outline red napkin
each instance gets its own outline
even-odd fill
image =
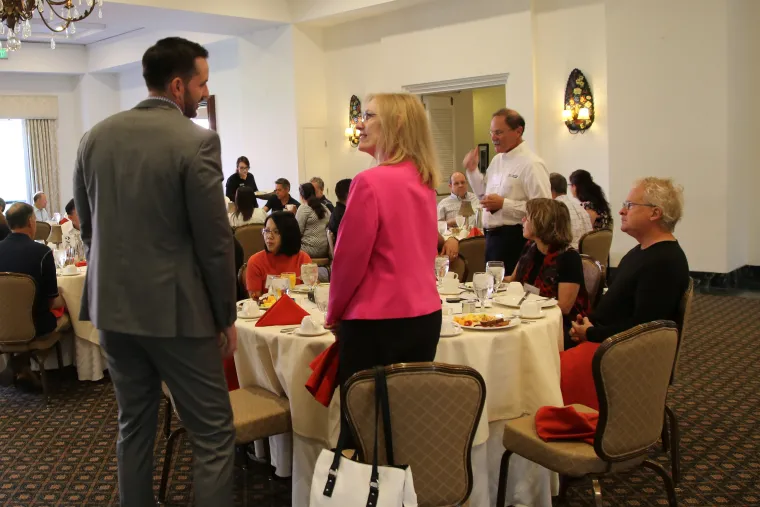
[[[53,315],[57,318],[59,318],[63,316],[65,312],[65,307],[61,307],[59,308],[54,308],[50,310]]]
[[[87,266],[87,261],[80,261],[75,264],[78,267],[83,267]]]
[[[592,372],[592,362],[594,355],[600,344],[585,342],[560,353],[561,373],[561,389],[564,405],[582,404],[598,411],[599,405]]]
[[[69,221],[70,220],[66,218],[62,218],[59,223],[59,225],[63,225],[65,223]]]
[[[540,438],[547,442],[561,440],[579,440],[593,445],[598,419],[598,413],[580,413],[573,406],[559,407],[552,407],[546,406],[540,408],[535,415],[536,431]]]
[[[292,299],[288,296],[283,294],[281,298],[256,322],[255,327],[260,327],[284,325],[299,325],[304,318],[310,314],[303,309]]]
[[[327,407],[329,406],[335,390],[338,386],[339,347],[337,340],[334,343],[314,359],[309,365],[313,372],[310,376],[305,385],[306,388],[318,402]]]
[[[234,357],[230,357],[223,360],[223,367],[226,380],[229,392],[240,388],[239,384],[235,366]]]
[[[483,236],[483,233],[476,227],[472,227],[467,237],[468,238],[476,237],[479,236]]]

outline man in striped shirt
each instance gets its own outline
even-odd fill
[[[450,176],[449,185],[452,194],[438,203],[438,221],[446,221],[449,226],[456,226],[456,218],[460,213],[460,209],[463,203],[467,201],[471,203],[472,209],[475,210],[479,205],[479,200],[475,194],[467,191],[467,181],[465,175],[461,172],[455,172]]]

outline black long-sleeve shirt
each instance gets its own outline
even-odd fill
[[[684,253],[677,241],[663,241],[654,244],[643,250],[639,244],[624,256],[615,272],[614,280],[590,317],[593,327],[588,328],[587,337],[589,341],[598,343],[613,335],[638,325],[657,320],[666,320],[677,321],[680,301],[689,284],[689,271],[688,262]]]
[[[253,176],[249,173],[245,180],[241,179],[239,173],[235,172],[227,179],[225,195],[233,202],[235,202],[235,195],[239,187],[243,186],[247,186],[251,188],[256,192],[258,189]],[[258,207],[258,203],[254,199],[254,208]]]

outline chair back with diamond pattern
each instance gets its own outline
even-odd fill
[[[0,344],[17,344],[31,341],[35,336],[35,329],[33,317],[33,307],[36,290],[36,284],[33,278],[28,275],[15,273],[0,273]]]
[[[432,507],[457,506],[465,503],[471,493],[473,479],[472,475],[471,454],[474,437],[484,407],[486,388],[482,376],[473,368],[437,363],[404,363],[385,367],[389,397],[394,456],[396,464],[410,464],[420,507]],[[349,421],[364,462],[372,462],[375,430],[374,370],[366,370],[351,377],[347,383],[344,401]],[[378,463],[387,464],[383,434],[380,428]]]
[[[679,336],[677,350],[670,382],[671,386],[674,383],[678,370],[679,361],[683,345],[683,341],[685,333],[686,324],[690,315],[694,292],[694,280],[690,277],[687,289],[682,297],[679,307],[678,321],[676,323]]]
[[[465,259],[467,266],[467,279],[462,282],[468,282],[472,281],[473,273],[485,271],[485,236],[480,236],[471,238],[464,239],[459,242],[459,255]]]
[[[657,321],[635,327],[605,340],[595,353],[592,363],[592,370],[600,407],[598,424],[594,445],[597,455],[606,461],[619,462],[642,456],[657,442],[662,430],[665,402],[679,335],[674,322],[666,321]]]
[[[600,262],[588,255],[582,254],[581,256],[583,271],[585,287],[589,297],[590,307],[594,309],[601,295],[604,284],[604,271]]]

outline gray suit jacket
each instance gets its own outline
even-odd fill
[[[224,200],[219,137],[215,132],[198,127],[170,103],[149,98],[130,110],[116,114],[99,123],[82,138],[78,151],[74,180],[75,205],[81,221],[81,231],[88,262],[86,282],[80,319],[92,321],[97,329],[144,336],[169,337],[209,337],[236,321],[236,284],[233,242]]]

